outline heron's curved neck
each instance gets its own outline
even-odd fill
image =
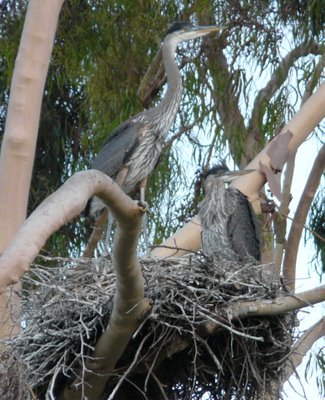
[[[167,78],[167,90],[164,97],[161,102],[158,106],[159,112],[165,117],[164,121],[167,131],[174,120],[179,107],[180,102],[182,93],[182,81],[180,73],[175,61],[175,51],[178,43],[174,40],[170,39],[166,39],[163,44],[162,51],[162,55]]]

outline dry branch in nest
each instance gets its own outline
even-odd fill
[[[274,388],[274,381],[281,379],[281,369],[290,352],[292,341],[293,314],[237,319],[231,312],[233,304],[241,301],[276,298],[281,292],[281,283],[267,273],[262,266],[229,262],[214,262],[199,255],[163,260],[143,257],[141,263],[146,285],[146,296],[151,302],[151,310],[139,326],[109,381],[106,390],[106,399],[201,399],[204,393],[212,399],[252,399],[257,394],[271,392]],[[67,382],[83,375],[86,358],[90,357],[96,341],[107,324],[112,307],[115,290],[115,276],[111,261],[104,258],[90,261],[55,258],[50,260],[53,266],[34,265],[24,279],[24,328],[20,335],[11,342],[11,361],[25,368],[0,370],[0,380],[9,384],[0,394],[2,399],[13,399],[56,398],[59,388]],[[18,396],[19,390],[25,392],[23,397]],[[17,386],[18,377],[21,384]]]

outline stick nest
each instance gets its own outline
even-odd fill
[[[252,399],[274,390],[274,381],[281,381],[281,371],[292,346],[293,313],[278,316],[235,319],[231,307],[239,301],[250,301],[276,298],[281,292],[281,283],[265,271],[264,267],[251,264],[210,261],[198,254],[187,257],[163,260],[143,258],[141,262],[146,289],[146,297],[151,301],[151,310],[144,318],[116,367],[116,373],[108,381],[105,399],[201,399],[205,393],[205,399]],[[10,351],[3,353],[0,362],[0,382],[8,382],[0,388],[0,398],[5,400],[57,398],[58,388],[77,377],[82,376],[86,358],[90,355],[98,338],[107,325],[112,308],[115,290],[115,276],[111,261],[105,258],[90,261],[55,258],[47,258],[44,263],[48,266],[34,264],[23,280],[23,331],[9,343]]]

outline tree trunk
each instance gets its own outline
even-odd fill
[[[59,13],[63,4],[64,0],[30,0],[27,11],[20,44],[16,60],[10,91],[10,97],[4,135],[1,148],[0,161],[0,221],[1,225],[0,242],[0,254],[4,251],[25,219],[26,215],[30,184],[33,166],[43,91],[54,40]],[[15,289],[1,295],[0,299],[1,327],[0,338],[7,338],[19,329],[20,325],[19,318],[20,311],[19,306],[19,297],[14,293],[20,291],[19,285]]]

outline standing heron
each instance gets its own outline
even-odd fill
[[[205,175],[204,186],[205,197],[201,204],[199,215],[201,220],[202,234],[202,250],[204,254],[219,260],[240,261],[252,259],[261,260],[260,237],[258,223],[254,212],[246,196],[237,189],[230,186],[226,187],[225,185],[228,180],[239,175],[251,172],[251,170],[235,171],[229,171],[225,164],[221,164],[210,169]]]
[[[167,78],[167,90],[161,102],[155,107],[144,111],[130,118],[115,129],[108,137],[102,148],[92,163],[90,167],[103,172],[115,180],[127,194],[132,193],[140,187],[140,201],[144,201],[147,178],[153,170],[162,151],[164,141],[175,118],[179,108],[182,91],[182,79],[174,58],[177,45],[181,42],[200,37],[223,28],[215,26],[195,26],[189,23],[175,22],[169,29],[162,45],[162,56]],[[90,206],[90,214],[95,215],[106,206],[102,201],[94,196]]]

